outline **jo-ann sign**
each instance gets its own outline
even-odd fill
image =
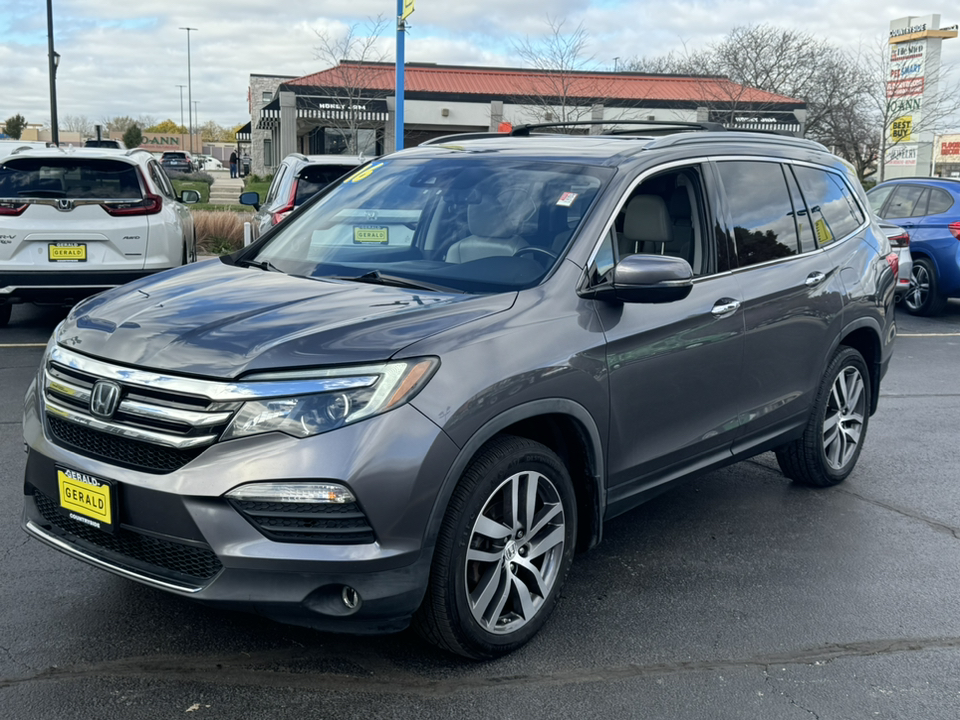
[[[161,152],[171,150],[181,150],[190,148],[190,138],[189,134],[182,134],[144,133],[143,141],[140,146],[145,149],[152,152]],[[195,133],[194,138],[194,144],[198,151],[202,144],[201,137]]]

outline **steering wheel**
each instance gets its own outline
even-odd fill
[[[541,253],[545,255],[553,261],[558,260],[558,254],[544,248],[533,246],[526,246],[521,248],[520,248],[513,253],[513,257],[518,257],[525,253]]]

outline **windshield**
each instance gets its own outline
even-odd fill
[[[50,158],[22,158],[8,159],[0,168],[0,198],[81,198],[138,199],[142,197],[137,168],[131,164],[118,160],[54,157]]]
[[[427,159],[388,159],[374,162],[351,175],[300,216],[292,219],[250,259],[261,267],[301,276],[372,280],[399,279],[460,291],[482,293],[521,289],[537,284],[557,262],[598,192],[613,173],[612,169],[557,163],[459,155]]]

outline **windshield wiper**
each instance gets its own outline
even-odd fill
[[[374,270],[359,276],[333,276],[333,279],[347,281],[357,282],[404,288],[415,289],[439,292],[448,292],[461,293],[462,291],[438,285],[410,280],[406,278],[385,274],[377,270]]]
[[[236,265],[246,267],[255,267],[264,271],[284,272],[268,261],[259,261],[248,259],[244,259],[237,262]]]

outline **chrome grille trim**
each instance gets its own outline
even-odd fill
[[[89,415],[78,412],[71,408],[57,403],[49,397],[45,397],[44,402],[46,412],[71,422],[99,431],[131,439],[177,449],[187,449],[211,444],[217,439],[217,435],[209,435],[194,437],[184,437],[146,430],[103,420],[97,419]]]
[[[58,346],[51,349],[49,357],[50,362],[104,379],[112,380],[126,386],[139,386],[147,389],[206,398],[218,402],[231,402],[311,394],[368,387],[376,383],[380,375],[377,366],[367,366],[351,368],[340,368],[324,376],[317,370],[318,377],[286,381],[274,380],[239,382],[222,382],[175,376],[113,365],[78,354]]]
[[[214,426],[226,423],[233,415],[233,411],[211,413],[183,410],[145,403],[128,399],[121,402],[117,412],[161,421],[187,424],[196,427],[205,427]]]

